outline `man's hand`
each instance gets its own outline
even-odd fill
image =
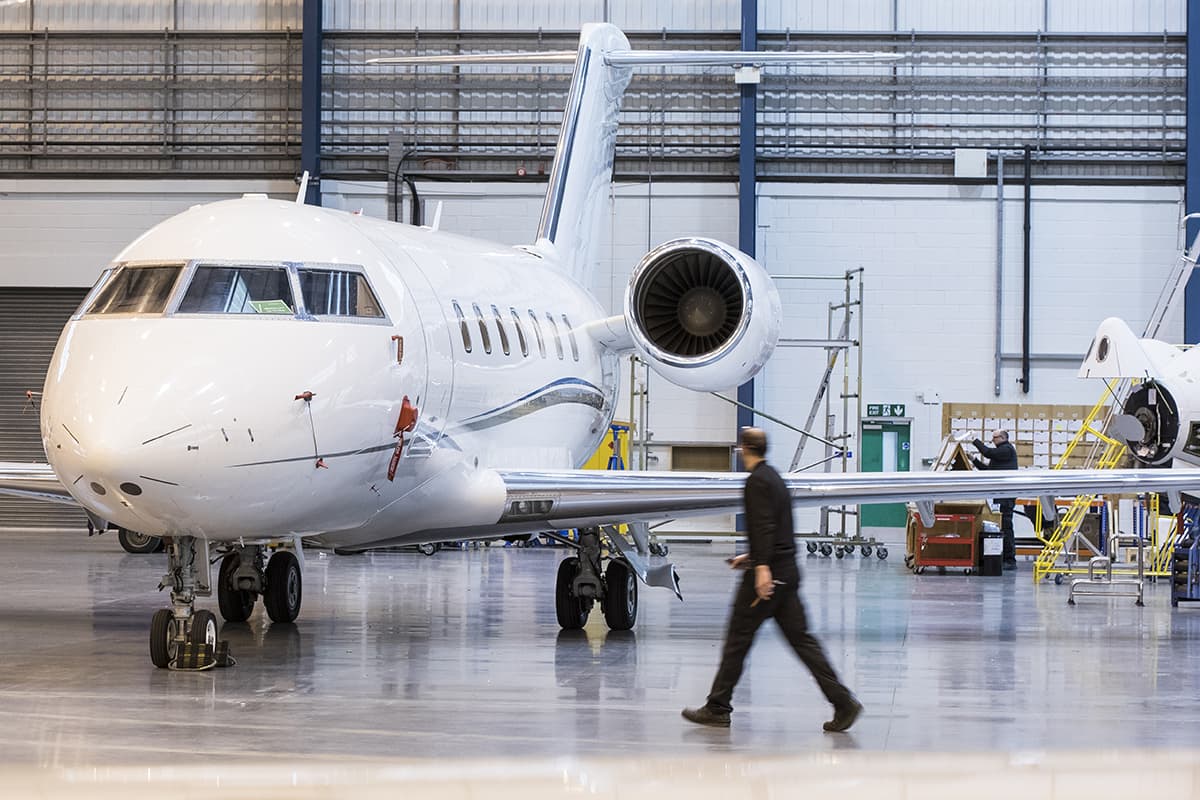
[[[757,596],[759,600],[767,600],[771,598],[773,594],[775,585],[769,565],[759,565],[755,567],[755,588]]]
[[[731,569],[737,570],[746,569],[749,565],[749,554],[745,553],[734,557],[727,560],[727,563],[730,565]]]

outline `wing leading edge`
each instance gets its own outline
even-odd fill
[[[0,494],[32,498],[75,505],[76,501],[70,495],[49,464],[38,463],[0,462]]]
[[[640,521],[654,521],[741,510],[745,474],[617,471],[499,471],[506,490],[506,502],[498,526],[507,530],[549,528],[563,529]],[[1112,494],[1200,492],[1200,469],[1166,470],[1020,470],[1011,472],[817,473],[792,473],[783,475],[796,507],[902,502],[915,502],[1019,496],[1049,497],[1088,494]]]

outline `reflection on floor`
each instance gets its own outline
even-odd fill
[[[309,550],[301,618],[292,626],[271,625],[259,605],[249,622],[222,626],[239,665],[196,675],[155,670],[148,659],[148,621],[167,598],[154,591],[166,563],[162,555],[128,556],[111,536],[11,533],[0,535],[0,761],[13,767],[323,760],[532,758],[656,755],[674,758],[832,754],[840,749],[944,752],[1130,748],[1196,748],[1200,739],[1200,609],[1170,609],[1166,582],[1149,586],[1144,609],[1127,598],[1066,603],[1067,586],[1031,585],[1030,564],[999,578],[907,573],[897,550],[889,560],[802,558],[810,622],[842,675],[867,708],[849,736],[821,732],[830,710],[772,626],[764,628],[736,696],[733,727],[725,732],[696,728],[679,719],[680,707],[702,703],[717,662],[733,579],[723,562],[732,545],[672,545],[686,602],[644,587],[637,628],[628,633],[609,632],[596,612],[583,632],[561,633],[555,622],[551,590],[561,549],[489,549],[343,556]]]

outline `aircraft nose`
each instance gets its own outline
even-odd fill
[[[122,386],[114,395],[111,390],[80,391],[64,385],[56,388],[43,410],[44,439],[49,460],[72,494],[87,508],[114,524],[134,530],[149,531],[159,529],[158,519],[169,509],[161,507],[169,502],[169,489],[180,484],[165,450],[171,436],[183,436],[190,426],[184,422],[173,422],[163,427],[161,410],[152,413],[148,404],[129,397],[129,386]],[[173,444],[179,449],[188,446],[177,438]]]

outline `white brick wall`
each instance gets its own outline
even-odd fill
[[[120,250],[155,224],[196,204],[237,197],[246,192],[268,193],[279,198],[293,198],[297,188],[289,181],[130,181],[0,180],[0,286],[91,286],[103,268]]]
[[[913,421],[912,466],[934,453],[940,436],[940,405],[923,405],[919,397],[938,394],[942,402],[1094,403],[1100,386],[1075,379],[1072,364],[1035,364],[1030,395],[1019,391],[1017,362],[1005,363],[1000,398],[993,395],[996,229],[995,187],[765,183],[760,187],[758,253],[772,275],[834,275],[865,267],[864,402],[904,402]],[[1083,353],[1099,321],[1110,314],[1125,317],[1136,330],[1143,326],[1177,252],[1182,189],[1169,187],[1038,187],[1033,194],[1032,269],[1033,273],[1032,340],[1035,353]],[[0,285],[89,285],[109,258],[152,224],[191,205],[256,190],[293,197],[292,184],[209,181],[0,181]],[[591,287],[610,312],[618,311],[630,272],[647,249],[676,236],[699,234],[737,243],[736,187],[731,184],[617,184],[609,223],[601,233],[600,265]],[[516,245],[533,241],[544,190],[542,184],[430,184],[419,185],[430,221],[437,201],[443,201],[442,229]],[[731,443],[736,422],[735,408],[709,396],[679,389],[652,375],[650,425],[656,443]],[[757,404],[767,412],[802,425],[823,367],[824,352],[781,347],[757,380]],[[1022,203],[1020,184],[1006,186],[1004,245],[1004,351],[1020,352]],[[824,338],[828,303],[840,300],[841,284],[781,282],[785,337]],[[382,217],[387,213],[383,184],[326,182],[326,204]],[[787,464],[799,437],[769,424],[774,433],[773,460]],[[1178,340],[1183,332],[1180,312],[1164,338]],[[623,399],[617,416],[627,416],[628,400]],[[806,462],[822,451],[815,446],[806,453]]]

